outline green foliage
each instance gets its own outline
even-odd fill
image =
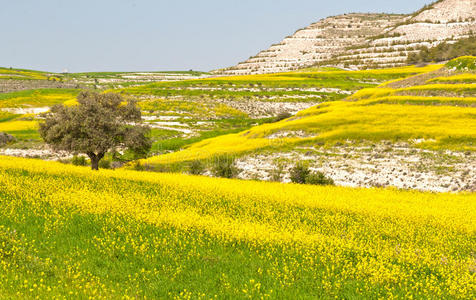
[[[45,121],[41,123],[39,133],[46,143],[52,145],[54,149],[78,152],[87,154],[91,160],[92,169],[98,170],[98,164],[108,151],[121,147],[130,149],[139,155],[144,155],[150,149],[151,143],[147,135],[149,128],[140,126],[131,126],[130,123],[141,123],[141,113],[134,101],[129,101],[123,106],[124,101],[120,95],[112,93],[102,94],[91,92],[83,92],[78,95],[78,105],[71,106],[59,105],[54,106],[46,117]]]
[[[107,159],[103,159],[99,161],[99,168],[106,169],[111,169],[112,167],[111,160]]]
[[[410,64],[416,64],[426,62],[439,62],[448,60],[456,58],[462,56],[467,56],[469,55],[476,56],[476,36],[471,36],[471,37],[459,40],[455,43],[450,43],[444,42],[433,48],[422,47],[419,53],[413,53],[408,56],[407,62]]]
[[[74,155],[76,156],[73,156],[72,160],[72,164],[78,166],[86,166],[87,164],[86,158],[84,156],[80,156]]]
[[[216,157],[214,160],[212,171],[214,175],[214,176],[218,177],[227,178],[235,178],[238,174],[238,170],[235,165],[235,161],[234,157],[228,156],[219,156],[221,157]]]
[[[306,163],[298,162],[290,171],[290,178],[293,183],[297,183],[302,184],[306,183],[306,179],[310,173],[310,171]]]
[[[290,178],[293,183],[305,184],[318,185],[334,185],[333,179],[326,177],[324,173],[320,172],[311,172],[307,164],[302,162],[299,162],[291,169],[290,174]]]
[[[318,185],[334,185],[334,181],[332,178],[326,177],[324,173],[320,172],[314,172],[316,173],[312,173],[308,174],[305,180],[306,185],[307,184]]]
[[[189,173],[193,175],[202,175],[205,171],[205,167],[203,163],[201,161],[197,160],[195,161],[191,161],[189,169],[190,167]]]

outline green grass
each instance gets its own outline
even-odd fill
[[[42,142],[42,140],[37,130],[17,130],[13,131],[6,131],[6,133],[10,134],[16,138],[19,142],[30,141]]]

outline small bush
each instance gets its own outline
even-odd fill
[[[213,169],[213,174],[217,177],[229,178],[233,178],[237,176],[238,174],[238,170],[235,165],[235,159],[231,157],[225,156],[227,157],[219,157],[215,159]]]
[[[111,161],[107,159],[103,159],[99,161],[99,168],[106,169],[111,169]]]
[[[189,173],[193,175],[201,175],[205,172],[205,168],[202,162],[197,160],[195,161],[191,161],[189,169],[190,167]]]
[[[316,173],[311,173],[306,177],[305,182],[306,184],[319,185],[334,185],[334,180],[331,178],[325,176],[324,173],[320,172],[314,172]]]
[[[324,173],[320,172],[316,172],[312,173],[311,172],[306,164],[299,162],[291,169],[290,174],[290,178],[293,183],[305,184],[320,185],[334,185],[334,182],[332,178],[326,177]]]
[[[301,163],[298,163],[291,169],[290,174],[290,178],[293,183],[297,183],[302,184],[306,183],[306,179],[310,172],[309,167],[304,164],[300,162]]]
[[[71,161],[73,165],[78,166],[86,166],[87,164],[86,158],[83,156],[75,156],[77,155],[73,156],[72,161]]]

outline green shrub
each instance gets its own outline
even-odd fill
[[[323,172],[317,172],[311,173],[308,167],[305,163],[299,162],[291,169],[290,174],[290,178],[293,183],[305,184],[320,185],[334,185],[334,181],[330,178],[325,176]]]
[[[200,161],[196,160],[191,162],[189,168],[189,173],[193,175],[201,175],[205,172],[205,168],[204,164]]]
[[[72,161],[71,161],[73,165],[78,166],[86,166],[87,164],[86,158],[83,156],[79,156],[75,155],[74,157],[73,155]]]
[[[302,184],[306,183],[306,179],[307,177],[310,173],[308,166],[301,162],[298,162],[290,171],[290,178],[293,183],[297,183]]]
[[[431,48],[425,47],[421,47],[419,53],[413,53],[409,54],[407,61],[410,64],[416,64],[424,62],[439,62],[453,59],[462,56],[466,56],[471,55],[476,56],[476,36],[471,36],[471,37],[458,40],[456,43],[450,43],[444,42],[435,47]]]
[[[99,168],[106,169],[111,169],[111,161],[107,159],[103,159],[99,161]]]
[[[320,172],[314,172],[316,173],[311,173],[306,177],[305,182],[306,184],[319,185],[334,185],[334,181],[332,178],[326,177],[324,173]]]
[[[226,156],[222,156],[224,157],[219,157],[215,158],[214,164],[212,169],[213,173],[216,177],[231,178],[235,178],[238,174],[238,170],[235,165],[235,159],[232,157]]]

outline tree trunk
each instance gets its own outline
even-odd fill
[[[91,161],[91,169],[94,170],[99,170],[99,161],[104,157],[105,153],[100,152],[97,154],[93,152],[88,152],[87,154]]]

